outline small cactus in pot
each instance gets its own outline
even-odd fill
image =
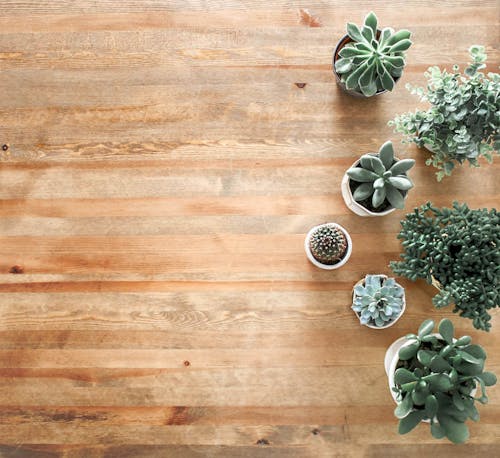
[[[309,259],[312,263],[318,267],[326,269],[334,269],[339,267],[345,263],[350,258],[352,242],[349,235],[346,230],[339,225],[334,223],[328,223],[312,228],[306,236],[305,245],[305,249]]]
[[[360,320],[360,323],[374,329],[380,329],[392,326],[402,315],[405,309],[405,297],[404,288],[396,282],[394,278],[389,278],[385,275],[366,275],[364,279],[360,280],[354,287],[352,308]]]

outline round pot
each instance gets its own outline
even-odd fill
[[[347,250],[343,258],[338,263],[330,265],[319,262],[313,255],[310,249],[310,240],[311,236],[315,230],[319,228],[324,225],[317,225],[310,229],[305,238],[304,245],[305,252],[308,259],[312,264],[319,268],[326,270],[332,270],[337,269],[346,264],[350,257],[352,252],[352,240],[347,230],[338,224],[334,223],[327,223],[333,225],[342,231],[346,237],[347,243]]]
[[[366,98],[370,98],[359,92],[353,90],[347,89],[345,85],[341,80],[341,76],[336,72],[335,67],[335,63],[338,59],[338,55],[341,49],[347,44],[354,41],[346,34],[342,38],[337,44],[333,54],[332,63],[332,69],[336,79],[337,84],[340,86],[343,91],[350,95],[354,97],[368,99]],[[382,90],[377,92],[373,95],[380,95],[389,91],[385,90]],[[381,31],[377,29],[377,39],[380,35]],[[400,78],[400,77],[394,79],[395,85]]]
[[[367,217],[376,217],[388,215],[396,210],[393,206],[386,210],[379,212],[374,212],[366,208],[355,200],[349,185],[350,181],[349,177],[346,172],[342,178],[341,185],[341,190],[344,201],[347,207],[354,213],[360,216]],[[352,164],[350,168],[356,167],[360,161],[360,157]],[[407,191],[404,198],[406,199],[408,193]],[[400,159],[395,158],[396,161]]]
[[[406,305],[405,294],[403,297],[403,304],[402,309],[399,315],[393,320],[382,326],[378,326],[367,323],[368,324],[362,324],[365,326],[372,329],[385,329],[390,327],[394,325],[401,317],[405,311],[406,307]],[[354,285],[353,290],[353,302],[354,304],[355,296],[355,287],[359,285],[363,285],[365,280],[361,279]],[[353,311],[358,318],[359,319],[360,317],[358,313],[354,311]],[[381,276],[385,279],[389,278],[385,275]]]

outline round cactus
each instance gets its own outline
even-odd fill
[[[309,243],[311,252],[315,259],[321,263],[327,265],[337,264],[346,254],[348,244],[347,239],[343,231],[333,224],[326,224],[321,226],[311,235]]]

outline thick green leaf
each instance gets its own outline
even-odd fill
[[[411,159],[402,159],[395,163],[390,169],[391,173],[392,171],[393,176],[401,175],[405,173],[413,167],[415,163],[415,160]]]
[[[399,429],[398,427],[399,434],[406,434],[412,430],[423,420],[425,416],[425,412],[422,410],[417,410],[419,411],[414,411],[410,413],[404,418],[400,420],[399,425]]]
[[[483,348],[480,345],[474,344],[465,347],[460,349],[464,352],[466,352],[471,355],[477,358],[478,359],[482,359],[482,360],[486,359],[486,353]]]
[[[365,183],[361,183],[355,190],[353,194],[353,198],[358,202],[368,198],[368,197],[372,195],[373,191],[373,184],[372,182],[369,182]]]
[[[389,177],[388,180],[391,185],[400,190],[405,191],[410,190],[413,186],[413,184],[410,179],[402,176],[397,176],[395,177]]]
[[[387,141],[380,147],[379,152],[379,157],[382,162],[385,169],[385,170],[389,170],[394,160],[394,150],[393,146],[392,141]]]
[[[356,24],[352,23],[348,23],[347,26],[347,32],[350,38],[356,42],[361,42],[366,41],[362,35],[360,30]]]
[[[363,88],[364,87],[368,87],[370,82],[374,79],[375,75],[375,71],[376,69],[374,64],[370,64],[366,69],[361,75],[359,79],[359,85],[362,90]]]
[[[365,26],[366,26],[370,27],[373,33],[373,36],[376,36],[377,30],[377,18],[373,11],[371,11],[366,17],[364,22]]]
[[[404,368],[398,368],[395,372],[394,377],[395,383],[399,385],[400,385],[414,381],[418,380],[416,376],[410,371]]]
[[[405,64],[405,61],[403,57],[397,56],[390,56],[386,55],[382,58],[385,64],[386,62],[390,64],[395,68],[403,68]]]
[[[458,410],[462,411],[465,409],[465,405],[464,402],[462,398],[457,392],[453,393],[452,400],[454,405]]]
[[[342,74],[347,72],[351,69],[353,65],[352,63],[352,59],[348,58],[339,58],[335,63],[335,69],[337,73]]]
[[[444,374],[438,373],[440,374],[432,374],[427,376],[423,378],[430,384],[432,392],[445,392],[451,389],[453,385],[452,384],[448,376]]]
[[[435,356],[435,353],[427,350],[419,350],[417,354],[417,358],[420,363],[424,366],[429,366],[433,357]]]
[[[431,425],[431,433],[434,438],[439,439],[443,438],[446,435],[444,430],[437,422],[433,422]]]
[[[362,86],[361,89],[362,92],[366,97],[370,97],[376,94],[378,89],[377,86],[376,81],[372,79],[366,86]]]
[[[420,391],[419,392],[418,388],[411,393],[411,397],[415,406],[422,406],[425,404],[428,392]]]
[[[441,356],[437,355],[432,358],[431,362],[430,367],[432,371],[438,373],[442,373],[447,372],[452,370],[452,366]]]
[[[471,363],[475,365],[480,365],[484,362],[483,361],[482,359],[479,359],[464,351],[460,351],[458,352],[457,352],[462,358],[465,361],[469,363]]]
[[[431,419],[436,415],[438,408],[438,402],[435,396],[431,394],[429,395],[428,395],[425,401],[425,411],[428,418]]]
[[[363,73],[367,67],[367,63],[366,62],[362,64],[356,69],[346,78],[345,83],[347,89],[352,90],[357,89],[359,86],[359,78]]]
[[[413,43],[408,39],[406,39],[399,41],[390,47],[390,52],[393,53],[406,51],[411,45]]]
[[[399,419],[401,419],[405,417],[409,414],[413,407],[411,395],[407,394],[403,399],[396,407],[394,411],[395,416]]]
[[[452,344],[453,343],[453,339],[454,329],[452,322],[448,319],[443,319],[439,324],[438,328],[439,332],[443,338],[448,344]]]
[[[384,188],[383,187],[385,186],[385,182],[383,178],[377,178],[373,184],[374,189]]]
[[[391,185],[386,185],[386,197],[392,207],[400,209],[404,208],[404,197],[399,190],[398,190]]]
[[[375,181],[378,177],[378,175],[371,171],[364,169],[360,167],[353,167],[346,172],[349,177],[355,181],[360,182],[371,182]]]
[[[497,380],[497,379],[496,375],[490,372],[483,372],[482,374],[478,375],[478,378],[481,378],[486,386],[492,386],[496,384]]]
[[[388,45],[392,45],[401,40],[408,39],[410,38],[411,34],[411,32],[407,30],[403,29],[395,33],[388,39],[386,44]]]
[[[383,175],[384,171],[385,173],[385,168],[383,163],[381,159],[380,158],[376,156],[372,156],[372,165],[374,172],[378,174],[379,175]]]
[[[421,338],[428,335],[433,331],[434,327],[434,321],[431,319],[426,319],[420,326],[418,330],[418,337]]]
[[[381,206],[385,199],[386,195],[386,191],[384,187],[380,188],[374,189],[374,192],[372,196],[372,204],[374,208],[379,208],[377,207]]]
[[[339,56],[343,58],[352,58],[360,56],[364,56],[368,57],[369,53],[366,51],[362,49],[358,49],[357,47],[351,46],[346,45],[346,46],[342,48],[339,52]]]
[[[394,87],[394,81],[392,77],[385,67],[381,64],[378,68],[378,72],[381,82],[383,89],[384,89],[391,92]]]
[[[468,345],[471,343],[472,339],[470,336],[463,336],[458,339],[457,340],[455,343],[456,346],[461,346]]]
[[[469,432],[467,426],[462,422],[457,421],[452,417],[445,415],[440,416],[438,412],[438,419],[441,426],[445,432],[446,436],[451,442],[456,443],[462,443],[466,441],[469,437]]]
[[[404,361],[409,360],[414,357],[415,357],[420,346],[419,342],[417,341],[404,346],[399,350],[399,354],[398,355],[400,360]]]
[[[363,28],[362,26],[361,33],[364,38],[365,38],[366,42],[371,44],[373,39],[374,39],[374,34],[371,28],[369,27],[364,26]]]

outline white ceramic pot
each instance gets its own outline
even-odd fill
[[[347,249],[344,258],[336,264],[329,265],[319,262],[313,255],[310,249],[310,239],[314,231],[325,225],[320,225],[316,226],[309,230],[305,238],[304,244],[304,248],[308,259],[312,264],[319,268],[326,270],[332,270],[337,269],[346,264],[350,257],[352,252],[352,240],[349,234],[346,229],[339,225],[335,223],[327,223],[328,225],[332,225],[336,227],[341,230],[344,234],[346,238],[347,242]]]
[[[393,320],[387,323],[386,325],[379,327],[375,325],[369,324],[362,324],[372,329],[385,329],[390,327],[394,325],[401,317],[405,311],[406,307],[406,304],[405,295],[403,295],[403,302],[402,309],[399,315]],[[354,304],[355,296],[355,292],[354,290],[356,286],[364,284],[364,279],[359,280],[354,286],[353,291],[353,302]],[[385,279],[389,278],[385,275],[381,275],[384,279]],[[359,319],[360,318],[357,312],[353,311]]]

